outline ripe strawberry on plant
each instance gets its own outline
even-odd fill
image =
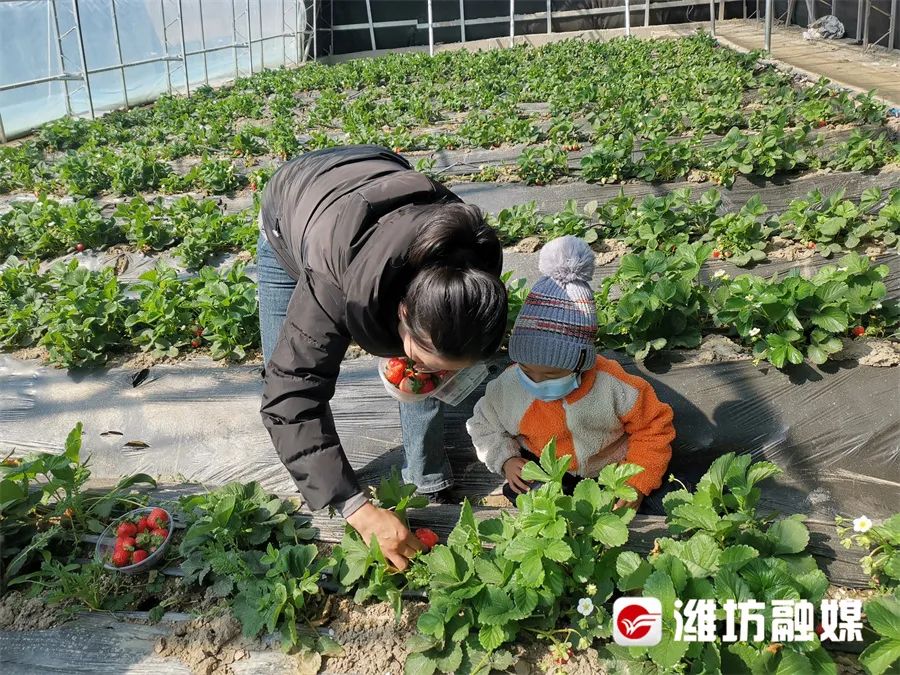
[[[168,523],[168,514],[164,509],[158,508],[154,508],[147,517],[148,528],[152,529],[155,528],[164,528]]]
[[[117,567],[123,567],[129,565],[131,560],[131,552],[123,548],[114,550],[111,559],[112,564]]]
[[[432,530],[428,528],[419,528],[415,531],[415,535],[425,547],[426,551],[432,549],[439,541],[438,535]]]
[[[864,335],[866,330],[863,326],[854,326],[856,327],[852,328],[851,333],[856,337],[860,337]]]
[[[145,550],[139,549],[134,551],[132,555],[132,564],[137,564],[147,559],[150,554]]]

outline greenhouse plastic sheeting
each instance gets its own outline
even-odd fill
[[[166,56],[173,57],[168,65],[162,61],[125,68],[125,82],[130,106],[150,101],[169,90],[185,92],[184,70],[180,60],[182,45],[176,4],[158,0],[115,0],[121,49],[121,62],[116,44],[112,5],[108,0],[77,0],[87,69],[94,70]],[[217,85],[234,78],[236,67],[242,76],[250,73],[250,56],[246,47],[230,49],[235,42],[246,43],[249,30],[254,41],[265,35],[266,43],[253,43],[254,71],[295,62],[297,50],[293,35],[281,39],[281,34],[295,30],[291,11],[297,4],[280,0],[203,0],[203,35],[200,28],[200,8],[198,0],[183,1],[184,47],[189,53],[201,49],[204,37],[207,49],[223,49],[187,57],[190,88],[206,83]],[[3,1],[0,5],[0,86],[67,74],[80,76],[82,69],[74,12],[74,0],[55,0],[65,63],[60,63],[53,3],[47,0]],[[7,136],[11,138],[45,122],[66,115],[66,84],[59,80],[0,92],[0,113]],[[105,112],[126,105],[120,69],[89,75],[95,113]],[[74,115],[86,115],[89,110],[87,94],[80,79],[68,81]],[[235,35],[232,7],[238,17]],[[167,23],[168,49],[163,26]]]
[[[701,365],[691,361],[656,361],[652,372],[616,355],[628,370],[648,378],[663,401],[674,407],[677,436],[671,470],[688,478],[700,475],[715,457],[733,450],[776,462],[786,474],[766,490],[765,501],[773,509],[828,518],[837,513],[883,516],[900,510],[900,370],[864,367],[852,362],[830,363],[820,368],[802,366],[785,373],[747,361]],[[76,373],[40,366],[0,355],[0,449],[21,454],[36,450],[61,451],[67,432],[79,421],[83,422],[94,477],[111,481],[126,473],[141,471],[161,475],[164,481],[197,481],[210,486],[236,480],[258,480],[271,490],[293,492],[293,484],[277,457],[257,412],[262,383],[260,366],[223,366],[204,360],[171,366]],[[398,406],[384,391],[371,357],[345,361],[332,408],[347,454],[364,482],[376,481],[402,460]],[[483,388],[447,414],[446,442],[459,491],[470,496],[486,495],[500,486],[500,477],[489,473],[477,460],[463,426]],[[507,364],[499,360],[491,363],[494,374]]]

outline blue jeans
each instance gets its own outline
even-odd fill
[[[451,486],[453,481],[451,468],[444,447],[444,404],[437,399],[429,398],[417,403],[400,403],[400,418],[404,451],[403,479],[407,483],[415,484],[421,493],[437,492]],[[264,363],[268,363],[278,338],[293,291],[297,284],[281,266],[269,242],[262,235],[258,242],[257,252],[260,329]]]

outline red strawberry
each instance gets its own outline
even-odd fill
[[[145,532],[149,529],[151,529],[147,521],[147,519],[142,517],[138,521],[136,525],[138,534]]]
[[[807,247],[810,250],[814,250],[816,247],[816,243],[811,241],[812,242],[808,242]]]
[[[418,383],[414,378],[410,377],[405,377],[398,386],[401,392],[408,393],[418,393],[417,390]]]
[[[820,623],[815,627],[815,631],[817,635],[821,636],[824,632],[824,628],[822,624]]]
[[[155,507],[147,517],[148,529],[158,528],[162,528],[168,524],[168,513],[163,509]]]
[[[137,549],[139,550],[134,551],[132,558],[132,564],[137,564],[145,560],[149,557],[149,553],[146,551],[141,549]]]
[[[395,386],[398,386],[404,377],[406,368],[404,363],[399,359],[391,359],[385,368],[385,377],[389,382]]]
[[[719,250],[713,250],[712,253],[712,257],[717,259],[720,258],[721,254]]]
[[[131,553],[124,549],[116,549],[113,553],[111,559],[112,564],[117,567],[123,567],[130,564],[131,557]]]
[[[119,540],[123,549],[127,551],[133,551],[136,547],[136,541],[135,537],[124,537]]]
[[[432,530],[428,528],[420,528],[415,531],[415,535],[426,548],[426,550],[432,549],[439,541],[438,535]]]
[[[821,128],[825,126],[826,126],[827,122],[823,119],[821,119],[817,121],[816,126],[817,128]]]
[[[194,338],[191,342],[191,346],[196,349],[200,347],[201,346],[201,342],[198,338]]]
[[[421,394],[426,394],[432,392],[437,387],[432,379],[424,380],[420,385],[419,392]]]
[[[168,530],[161,528],[156,528],[150,531],[151,536],[160,537],[164,540],[168,537]]]
[[[119,537],[134,537],[137,533],[137,527],[134,523],[125,521],[119,524],[116,530],[116,535]]]
[[[852,334],[856,337],[859,337],[865,334],[865,328],[861,326],[856,326],[851,330]]]
[[[85,245],[80,242],[75,245],[75,250],[78,252],[83,252],[85,249]]]

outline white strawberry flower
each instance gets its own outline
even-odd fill
[[[585,598],[580,599],[577,605],[577,611],[581,614],[586,617],[592,613],[594,609],[594,604],[590,598],[585,597]]]
[[[871,528],[873,524],[871,520],[866,516],[861,516],[853,520],[853,528],[855,532],[860,533],[864,533],[868,532]]]
[[[880,303],[876,303],[873,308],[877,310],[883,309],[882,308],[882,304]]]
[[[756,327],[754,327],[748,331],[748,335],[752,337],[758,336],[761,332],[760,328]]]
[[[715,279],[721,279],[727,276],[727,275],[725,271],[720,269],[716,271],[713,275],[714,280]]]
[[[589,595],[594,596],[597,592],[597,588],[595,584],[588,584],[586,587],[586,591]]]

